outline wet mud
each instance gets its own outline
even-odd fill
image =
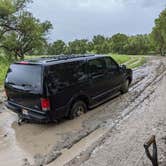
[[[0,102],[0,160],[3,166],[14,165],[35,165],[33,166],[42,165],[71,165],[75,162],[77,165],[88,159],[92,151],[99,145],[100,145],[107,136],[122,120],[126,118],[145,100],[155,92],[156,86],[165,75],[166,70],[165,59],[159,58],[150,58],[146,65],[134,70],[133,77],[134,77],[133,82],[128,93],[123,95],[119,95],[100,106],[73,120],[63,120],[57,124],[40,124],[26,123],[20,126],[17,123],[17,116],[5,108],[2,102]],[[79,159],[76,158],[80,155]]]

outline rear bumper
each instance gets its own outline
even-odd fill
[[[18,114],[19,117],[27,120],[39,122],[43,123],[47,123],[51,121],[50,118],[49,113],[47,112],[43,112],[34,110],[30,110],[14,103],[12,103],[8,101],[5,102],[6,107],[15,113]],[[22,110],[24,109],[27,110],[28,114],[24,114]]]

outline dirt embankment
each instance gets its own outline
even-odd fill
[[[165,74],[166,68],[164,63],[165,59],[156,59],[152,58],[146,65],[134,71],[134,79],[128,94],[118,96],[97,108],[90,111],[86,114],[72,121],[63,121],[58,124],[38,125],[40,124],[25,124],[21,126],[16,125],[17,117],[5,110],[1,106],[0,129],[0,135],[1,139],[0,144],[2,150],[0,150],[0,160],[5,165],[9,165],[14,163],[18,165],[48,165],[79,165],[85,162],[85,166],[90,161],[94,153],[99,145],[104,145],[107,139],[111,136],[115,135],[119,132],[114,129],[133,113],[147,100],[153,95]],[[123,129],[126,135],[128,135],[129,129],[125,131],[125,127]],[[7,158],[11,158],[12,162],[6,160]],[[123,153],[126,153],[125,148],[123,148]],[[117,137],[113,138],[116,142]],[[130,130],[134,131],[134,127]],[[118,149],[118,145],[114,148]],[[130,148],[126,148],[130,152]],[[13,149],[16,152],[13,154]],[[114,154],[118,154],[118,151]],[[122,145],[122,141],[120,145]]]

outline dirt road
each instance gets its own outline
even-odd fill
[[[154,85],[153,86],[154,92],[143,101],[138,107],[134,109],[134,111],[127,116],[105,137],[102,144],[93,149],[87,158],[84,158],[80,156],[79,161],[75,159],[75,163],[69,165],[94,166],[136,166],[150,166],[152,165],[147,158],[144,151],[143,145],[146,139],[152,135],[156,135],[158,148],[159,164],[165,166],[166,164],[166,92],[166,76],[161,81]]]
[[[64,120],[58,124],[38,125],[40,124],[23,124],[22,126],[18,126],[17,121],[17,116],[4,108],[2,103],[0,109],[0,160],[3,166],[16,165],[59,165],[95,165],[116,165],[134,165],[133,163],[146,160],[142,158],[143,150],[142,145],[145,138],[150,135],[159,132],[161,137],[159,121],[160,122],[164,123],[164,102],[166,99],[165,89],[166,59],[164,58],[150,58],[149,62],[144,66],[134,71],[134,80],[129,92],[128,94],[118,96],[97,108],[74,120],[70,121],[66,121]],[[149,128],[155,124],[153,128],[155,132]],[[162,103],[158,103],[161,99]],[[155,119],[151,121],[152,117]]]

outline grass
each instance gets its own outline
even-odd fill
[[[130,60],[131,58],[131,56],[127,55],[123,55],[113,54],[109,54],[109,56],[111,56],[114,60],[120,64],[122,64]]]
[[[133,63],[129,64],[128,67],[133,69],[138,67],[141,66],[146,63],[146,58],[144,57],[139,58],[135,63]]]
[[[25,55],[25,59],[29,60],[30,59],[36,58],[45,57],[44,55],[30,55],[32,56],[27,55],[26,57]],[[48,57],[47,54],[46,57]]]
[[[124,64],[129,68],[134,69],[140,66],[141,66],[146,63],[146,58],[145,56],[141,56],[137,55],[139,56],[133,55],[134,56],[130,55],[123,55],[113,54],[109,54],[109,56],[110,56],[116,61],[120,64]]]
[[[146,62],[146,58],[143,56],[135,56],[125,55],[111,54],[107,54],[110,56],[116,61],[120,64],[124,64],[128,67],[133,69],[143,65]],[[3,84],[4,79],[7,71],[10,64],[1,54],[0,56],[0,86],[4,85]],[[29,59],[39,57],[44,57],[42,56],[26,56],[25,59]]]
[[[2,85],[7,71],[9,66],[9,63],[4,57],[0,56],[0,85]]]

